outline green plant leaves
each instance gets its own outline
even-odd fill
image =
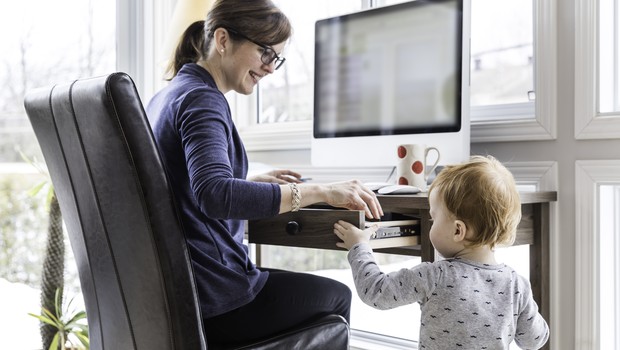
[[[60,344],[61,349],[65,349],[65,343],[69,342],[73,348],[74,345],[69,338],[69,335],[73,335],[82,345],[85,349],[89,349],[89,342],[88,325],[82,321],[86,320],[87,316],[86,312],[82,310],[78,311],[73,311],[71,307],[74,298],[69,299],[64,310],[61,290],[57,289],[55,294],[54,307],[54,312],[42,307],[40,316],[29,312],[30,316],[37,318],[40,321],[53,327],[57,330],[50,344],[49,350],[57,350]]]

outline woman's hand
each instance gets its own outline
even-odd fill
[[[280,170],[273,170],[263,174],[253,176],[247,179],[250,181],[257,182],[263,182],[283,184],[292,183],[301,183],[301,174],[290,170],[282,169]]]
[[[380,204],[374,192],[369,189],[357,180],[348,181],[337,183],[333,183],[326,185],[328,189],[325,194],[325,202],[331,206],[345,208],[352,210],[364,210],[367,218],[378,219],[384,215]]]
[[[341,248],[345,248],[349,250],[356,244],[364,242],[368,243],[370,240],[376,233],[378,226],[374,225],[364,230],[360,229],[348,222],[341,220],[334,224],[334,234],[343,242],[337,242],[337,246]]]

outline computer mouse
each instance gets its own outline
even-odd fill
[[[383,187],[378,190],[378,194],[415,194],[421,192],[421,189],[417,187],[408,185],[391,185],[389,186]]]
[[[383,182],[368,182],[364,183],[364,187],[365,186],[371,190],[374,191],[376,191],[380,189],[385,187],[394,185],[393,183]]]

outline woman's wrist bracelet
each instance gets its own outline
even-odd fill
[[[292,197],[291,202],[291,212],[295,212],[300,210],[301,202],[301,193],[296,183],[290,183],[288,184],[291,190]]]

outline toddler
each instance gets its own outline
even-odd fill
[[[368,243],[377,228],[372,227],[362,231],[344,220],[334,224],[334,232],[342,241],[336,245],[349,250],[348,257],[358,295],[367,304],[378,309],[388,309],[417,302],[421,306],[420,349],[507,349],[513,340],[523,349],[538,349],[547,342],[549,335],[548,325],[538,311],[538,307],[533,299],[530,283],[508,266],[497,262],[493,250],[499,245],[513,244],[521,214],[520,199],[513,176],[501,163],[490,156],[473,156],[467,163],[444,167],[428,190],[431,221],[430,237],[433,247],[446,259],[430,263],[426,262],[411,268],[389,273],[382,272],[376,262]]]

